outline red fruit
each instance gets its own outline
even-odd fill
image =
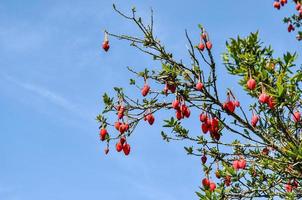
[[[259,97],[260,104],[261,103],[267,103],[269,99],[269,96],[264,92],[262,92]]]
[[[186,116],[184,117],[189,118],[191,113],[189,108],[184,104],[180,107],[180,111],[182,112],[183,116]]]
[[[126,126],[123,124],[121,124],[119,128],[120,133],[122,134],[126,132]]]
[[[236,100],[235,102],[234,100],[234,104],[236,107],[240,107],[240,102]]]
[[[176,89],[176,85],[168,85],[170,84],[167,85],[168,89],[172,92],[170,93],[175,93]]]
[[[207,38],[207,34],[206,33],[202,33],[201,37],[202,37],[203,40],[206,40]]]
[[[108,51],[110,47],[109,42],[108,40],[103,42],[102,47],[105,51],[106,53]]]
[[[124,124],[125,131],[128,131],[129,129],[129,124],[127,123]]]
[[[191,113],[190,109],[188,107],[186,110],[185,108],[183,115],[187,118],[189,118]]]
[[[105,148],[104,151],[105,154],[107,155],[109,152],[109,148]]]
[[[233,113],[235,110],[235,106],[233,101],[229,101],[223,104],[223,108],[228,112]]]
[[[296,123],[300,121],[301,120],[301,116],[300,112],[296,111],[293,116],[294,123],[295,121]]]
[[[150,90],[150,86],[147,84],[145,84],[141,91],[141,93],[144,97],[148,94]]]
[[[298,3],[296,5],[296,10],[299,11],[301,7],[301,5],[302,4]]]
[[[239,165],[239,161],[238,160],[234,160],[233,163],[233,167],[236,171],[240,169]]]
[[[212,43],[209,41],[207,41],[206,44],[207,49],[210,50],[212,49]]]
[[[202,185],[206,188],[210,187],[210,180],[208,178],[204,178],[202,181]]]
[[[255,115],[253,115],[251,121],[251,125],[254,127],[256,127],[256,125],[259,119],[259,116]]]
[[[152,114],[148,114],[146,118],[147,118],[148,123],[151,125],[153,125],[153,124],[155,120],[154,116]]]
[[[247,88],[250,90],[254,90],[256,87],[256,81],[254,79],[250,78],[247,82]]]
[[[287,0],[281,0],[280,2],[283,7],[286,3],[287,5]]]
[[[114,127],[117,128],[115,129],[119,131],[119,127],[120,129],[121,122],[115,122]]]
[[[202,90],[204,86],[203,83],[199,82],[197,83],[195,88],[197,89],[195,90],[201,91]]]
[[[120,143],[123,145],[126,141],[126,138],[125,137],[121,137],[120,139]]]
[[[285,187],[286,191],[288,192],[292,192],[292,186],[290,184],[286,184]]]
[[[201,158],[202,164],[205,164],[207,160],[207,158],[204,154]]]
[[[179,102],[176,98],[172,103],[172,107],[177,110],[179,109]]]
[[[246,161],[244,159],[240,159],[238,162],[238,165],[240,169],[245,169],[246,167]]]
[[[131,149],[129,144],[125,143],[123,146],[123,151],[126,156],[128,156],[130,152]]]
[[[123,146],[119,141],[116,145],[116,148],[117,152],[121,152],[123,148]]]
[[[215,117],[210,121],[210,125],[213,127],[218,128],[219,122],[219,120]]]
[[[100,133],[100,137],[101,141],[104,141],[108,133],[106,129],[101,129]]]
[[[274,109],[276,104],[276,103],[273,97],[269,97],[268,101],[268,105],[270,109]]]
[[[211,182],[209,188],[210,186],[210,191],[213,192],[216,188],[216,184],[213,182]]]
[[[205,47],[204,43],[202,42],[198,45],[198,49],[202,51],[204,51]]]
[[[182,112],[179,110],[177,110],[176,113],[176,117],[179,121],[180,120],[183,118]]]
[[[205,134],[209,131],[209,127],[208,124],[204,123],[203,123],[201,127],[202,128],[202,132]]]
[[[205,113],[201,113],[200,116],[200,121],[203,122],[207,121],[207,115]]]
[[[288,32],[294,31],[295,29],[293,25],[291,24],[289,24],[288,28]]]
[[[264,155],[268,155],[270,150],[266,147],[262,150],[262,154]]]
[[[275,1],[273,4],[274,8],[278,9],[279,10],[281,6],[280,3],[281,2]]]

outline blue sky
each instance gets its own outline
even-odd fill
[[[198,23],[205,25],[213,41],[214,54],[218,64],[219,85],[232,88],[239,94],[241,89],[236,86],[236,80],[225,74],[225,70],[221,62],[220,55],[225,49],[225,39],[239,35],[244,36],[253,31],[259,30],[262,40],[267,44],[271,44],[278,55],[287,50],[301,52],[301,44],[296,41],[293,35],[286,32],[286,26],[281,23],[282,17],[294,9],[277,11],[272,8],[272,0],[236,0],[228,1],[198,0],[186,1],[132,0],[128,1],[94,0],[85,1],[75,0],[1,0],[0,5],[0,106],[1,110],[0,121],[1,126],[0,137],[0,200],[64,200],[68,199],[79,200],[121,199],[168,200],[184,200],[196,198],[194,193],[197,189],[203,176],[199,159],[186,156],[182,144],[174,143],[168,144],[161,140],[159,125],[146,129],[146,125],[139,126],[134,136],[129,141],[132,147],[131,155],[127,158],[112,151],[108,157],[103,155],[104,144],[98,142],[98,125],[94,119],[101,109],[101,94],[115,86],[126,86],[130,77],[126,70],[125,66],[134,66],[137,70],[157,65],[149,57],[131,48],[127,43],[112,39],[110,52],[106,54],[99,49],[103,39],[103,31],[106,27],[110,32],[135,34],[137,29],[114,13],[112,7],[112,2],[125,11],[129,11],[134,4],[137,8],[138,14],[149,20],[149,8],[153,7],[155,14],[155,32],[177,58],[187,61],[186,44],[184,29],[188,29],[194,41],[198,41]],[[199,131],[197,123],[197,112],[194,120],[185,123],[193,126],[195,131]],[[135,95],[133,91],[129,90],[130,94]]]

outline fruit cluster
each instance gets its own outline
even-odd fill
[[[176,113],[176,115],[175,113],[177,119],[180,120],[184,118],[184,117],[189,118],[191,114],[191,112],[188,106],[186,106],[185,101],[183,99],[179,100],[178,99],[177,97],[172,103],[172,108],[175,109]]]
[[[210,136],[214,139],[218,141],[220,139],[219,126],[219,121],[217,117],[212,117],[206,113],[201,113],[199,118],[200,118],[201,123],[202,121],[201,128],[203,133],[206,134],[209,132],[210,132]]]

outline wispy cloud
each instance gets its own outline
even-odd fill
[[[5,80],[17,86],[34,95],[44,99],[48,102],[71,113],[84,118],[90,118],[90,115],[82,109],[80,109],[78,105],[75,104],[66,98],[57,93],[50,90],[44,87],[37,85],[33,83],[25,82],[19,80],[9,75],[6,74],[2,76]]]

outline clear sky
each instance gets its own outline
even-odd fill
[[[160,124],[150,128],[146,124],[139,126],[134,136],[129,141],[132,147],[131,155],[126,158],[112,150],[108,156],[104,156],[103,151],[104,145],[98,141],[98,125],[94,119],[101,109],[101,94],[115,86],[127,86],[130,76],[126,70],[125,66],[133,66],[137,69],[159,65],[152,62],[150,58],[133,49],[125,42],[112,39],[110,52],[106,55],[100,48],[103,38],[103,32],[105,28],[115,33],[136,33],[137,29],[112,11],[112,0],[0,0],[0,110],[0,200],[99,200],[106,199],[115,200],[119,199],[128,200],[179,200],[196,199],[194,192],[198,187],[203,176],[199,159],[186,156],[181,143],[166,143],[160,139]],[[194,41],[198,42],[198,23],[205,25],[214,44],[214,53],[217,60],[221,90],[230,87],[240,94],[240,88],[236,87],[236,81],[224,73],[225,69],[221,63],[220,55],[225,49],[224,43],[229,37],[244,36],[250,32],[259,30],[262,40],[267,44],[271,44],[279,55],[287,50],[301,52],[301,43],[297,42],[292,34],[288,34],[281,20],[291,9],[276,11],[272,6],[272,0],[235,0],[229,1],[197,0],[187,1],[133,0],[125,1],[119,0],[114,3],[123,10],[128,12],[134,4],[137,8],[138,14],[149,20],[149,8],[153,7],[155,14],[155,31],[158,36],[177,57],[187,61],[186,44],[184,29],[188,30]],[[191,121],[185,122],[197,129],[192,130],[200,132],[196,112]]]

